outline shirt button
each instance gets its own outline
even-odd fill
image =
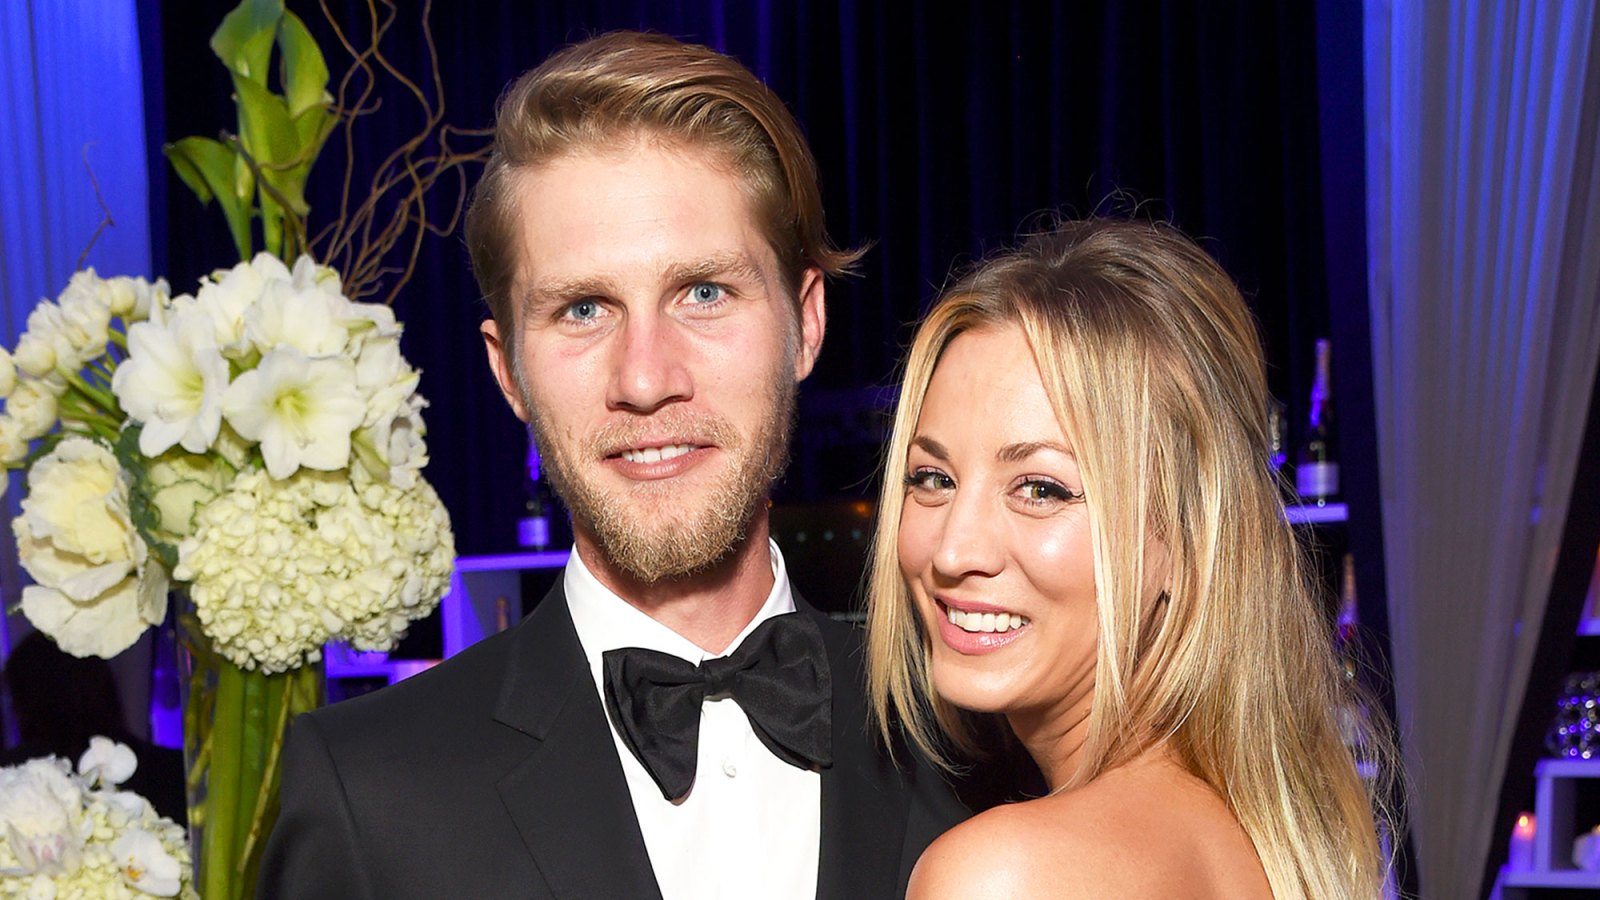
[[[722,770],[726,777],[730,778],[735,778],[738,773],[737,765],[731,760],[725,760],[722,766]]]

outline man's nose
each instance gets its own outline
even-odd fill
[[[608,389],[607,403],[610,408],[648,414],[668,403],[690,399],[693,394],[693,381],[686,363],[686,347],[670,321],[657,315],[629,316],[618,337],[611,366],[611,379]]]

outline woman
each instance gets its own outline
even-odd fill
[[[1068,223],[980,266],[948,290],[920,326],[909,356],[882,492],[868,617],[872,699],[886,738],[898,726],[936,760],[948,749],[970,750],[975,719],[999,714],[1038,764],[1052,790],[1044,797],[991,810],[949,832],[926,851],[912,876],[910,897],[1376,897],[1385,872],[1368,792],[1334,718],[1345,698],[1309,572],[1285,519],[1277,481],[1265,462],[1267,404],[1262,355],[1251,316],[1231,280],[1199,247],[1169,227],[1092,219]]]

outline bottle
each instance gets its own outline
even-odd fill
[[[525,498],[524,508],[517,527],[519,547],[540,552],[549,548],[551,539],[550,516],[554,501],[549,494],[548,487],[543,480],[540,454],[530,431],[526,461]]]
[[[1365,742],[1367,727],[1367,710],[1359,703],[1360,691],[1360,625],[1353,554],[1346,553],[1343,557],[1340,590],[1340,603],[1335,624],[1335,642],[1344,693],[1338,709],[1338,725],[1343,742],[1357,752],[1358,760]]]
[[[1303,502],[1323,506],[1338,497],[1340,491],[1337,435],[1335,425],[1330,372],[1331,366],[1331,342],[1326,339],[1317,339],[1316,344],[1316,369],[1311,391],[1307,433],[1297,455],[1296,478],[1297,491]]]
[[[1269,400],[1267,423],[1268,445],[1268,458],[1270,469],[1275,473],[1282,473],[1288,460],[1288,420],[1286,404],[1272,396]]]

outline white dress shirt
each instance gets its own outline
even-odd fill
[[[688,795],[677,803],[670,802],[627,747],[613,722],[612,734],[651,863],[664,900],[712,900],[716,898],[814,898],[816,893],[820,820],[820,774],[788,764],[773,754],[757,737],[746,715],[731,698],[704,701],[699,736],[696,779]],[[574,549],[564,573],[564,588],[570,613],[599,694],[603,698],[602,654],[611,649],[640,647],[667,653],[696,664],[714,656],[616,596],[594,577]],[[721,655],[730,654],[757,626],[772,616],[794,612],[795,606],[782,556],[775,543],[770,543],[774,585],[763,607]]]

